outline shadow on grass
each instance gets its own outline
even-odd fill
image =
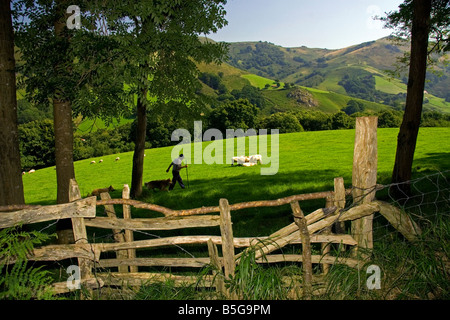
[[[419,158],[414,160],[413,167],[413,173],[433,173],[437,171],[441,171],[450,170],[450,152],[444,152],[440,153],[427,153],[425,157]]]
[[[205,179],[197,178],[190,181],[189,186],[184,190],[178,185],[170,192],[148,192],[146,197],[142,200],[165,206],[174,209],[186,209],[204,206],[217,206],[221,198],[226,198],[231,204],[241,202],[261,200],[272,200],[297,194],[325,191],[329,191],[333,190],[334,177],[338,177],[338,173],[331,170],[300,170],[287,173],[281,173],[271,176],[263,176],[259,174],[250,175],[245,173],[228,177],[224,177],[212,179]]]
[[[190,186],[183,190],[178,184],[172,192],[147,191],[141,200],[153,203],[176,210],[196,208],[207,206],[218,206],[220,198],[226,198],[232,204],[249,201],[272,200],[298,194],[333,190],[334,178],[339,174],[331,170],[300,170],[287,173],[281,173],[271,176],[263,176],[258,173],[254,175],[247,173],[226,177],[211,179],[204,179],[198,178],[190,180]],[[233,229],[236,236],[265,236],[293,222],[290,204],[276,207],[255,208],[232,211]],[[325,206],[325,199],[305,201],[301,203],[302,208],[306,214]],[[149,217],[149,212],[138,210],[134,211],[135,217]]]

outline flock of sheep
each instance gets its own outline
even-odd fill
[[[91,164],[96,164],[96,161],[94,160],[89,163]],[[117,161],[121,160],[120,159],[120,157],[118,157],[114,160]],[[99,163],[102,163],[103,161],[103,159],[99,160]]]
[[[260,155],[252,155],[250,156],[245,156],[233,157],[232,160],[232,166],[235,162],[238,165],[247,166],[245,167],[257,165],[258,163],[262,164],[262,156]]]
[[[23,171],[22,174],[23,175],[27,174],[26,173],[30,174],[35,172],[35,169],[32,169],[27,172]],[[91,164],[96,164],[96,161],[94,160],[89,163]],[[120,159],[120,157],[118,157],[114,159],[116,160],[114,161],[119,161]],[[103,161],[103,159],[99,160],[99,163],[102,163]]]

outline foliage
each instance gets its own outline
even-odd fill
[[[48,107],[47,110],[42,110],[42,108],[39,108],[29,102],[25,99],[18,99],[17,104],[18,124],[23,124],[31,122],[37,120],[52,119],[52,113]]]
[[[343,112],[339,112],[333,115],[332,115],[330,119],[331,123],[331,128],[332,130],[345,129],[351,129],[355,127],[355,120],[353,119]]]
[[[197,0],[186,2],[154,1],[112,1],[107,8],[102,9],[111,32],[111,37],[118,46],[117,51],[120,56],[126,63],[126,68],[122,77],[124,83],[129,85],[125,93],[131,103],[137,95],[147,107],[159,102],[178,101],[187,106],[202,102],[201,96],[197,95],[200,85],[198,78],[198,71],[195,62],[220,62],[227,50],[227,45],[222,43],[217,44],[206,41],[201,41],[198,35],[204,33],[215,32],[227,23],[223,17],[224,13],[221,1],[202,1]]]
[[[283,282],[283,277],[286,272],[293,271],[288,268],[284,268],[270,267],[266,268],[260,265],[256,260],[256,251],[254,248],[250,248],[241,255],[239,264],[236,266],[235,275],[229,279],[225,279],[225,285],[229,290],[232,293],[236,294],[239,299],[248,300],[281,300],[286,299],[291,288]]]
[[[56,36],[55,25],[56,21],[66,7],[62,9],[59,3],[52,1],[33,1],[22,0],[14,2],[14,18],[16,32],[15,43],[20,48],[21,59],[18,65],[20,87],[26,89],[26,99],[34,104],[48,106],[54,98],[65,99],[71,102],[76,113],[81,112],[86,116],[94,114],[120,117],[123,108],[117,99],[109,99],[111,90],[117,92],[123,90],[123,83],[119,83],[116,75],[117,69],[112,68],[110,63],[103,63],[112,59],[114,52],[111,47],[111,42],[97,33],[92,33],[95,17],[83,15],[82,30],[64,28],[61,36]],[[79,4],[84,10],[89,2],[81,0]],[[100,102],[99,96],[103,97]]]
[[[432,46],[429,51],[430,55],[434,53],[442,53],[450,50],[449,28],[450,22],[450,6],[448,0],[433,0],[431,3],[430,40]],[[394,30],[394,35],[399,38],[408,39],[411,37],[411,32],[413,16],[413,0],[405,0],[399,7],[399,11],[391,11],[384,17],[380,17],[379,19],[385,22],[385,27],[389,28]]]
[[[21,161],[22,167],[28,169],[46,167],[51,166],[55,164],[54,150],[55,150],[54,134],[53,121],[46,119],[47,120],[33,121],[19,126],[19,141],[21,156]]]
[[[330,115],[319,111],[300,111],[295,113],[294,113],[297,118],[303,127],[307,131],[311,131],[330,130],[331,128],[329,120]]]
[[[240,129],[247,130],[252,128],[255,129],[256,122],[257,118],[257,107],[252,104],[246,99],[241,99],[233,101],[224,104],[218,107],[212,111],[209,117],[210,128],[215,128],[219,130],[223,133],[225,133],[227,129]]]
[[[300,132],[304,130],[298,119],[291,113],[276,113],[271,115],[260,120],[258,127],[261,129],[279,129],[279,133],[283,133]]]
[[[397,100],[404,101],[404,94],[399,94],[397,95],[385,93],[376,89],[376,81],[374,76],[372,73],[365,71],[361,70],[357,73],[348,73],[343,76],[341,81],[337,83],[346,89],[347,94],[353,97],[363,99],[368,101],[379,102],[388,105],[394,106]],[[348,114],[356,113],[364,110],[359,110],[351,113],[345,112]],[[354,108],[353,105],[352,112]]]
[[[15,300],[28,300],[33,299],[46,300],[54,298],[54,294],[49,286],[52,281],[48,271],[44,270],[42,266],[35,268],[27,265],[27,256],[33,249],[35,245],[39,245],[49,240],[51,236],[40,232],[34,231],[29,232],[23,231],[19,226],[0,230],[0,265],[0,274],[3,274],[0,278],[0,299]],[[12,267],[7,263],[12,260],[16,261]]]
[[[371,300],[375,299],[390,300],[402,300],[419,299],[423,300],[446,299],[450,298],[450,291],[448,285],[448,258],[450,253],[448,244],[449,232],[448,221],[442,219],[424,231],[422,238],[414,243],[406,242],[401,239],[392,239],[392,235],[375,241],[374,248],[370,261],[360,268],[353,268],[343,265],[333,265],[327,277],[327,297],[333,299],[344,299],[349,300],[358,299]],[[381,288],[376,290],[369,290],[366,285],[366,281],[369,276],[366,272],[368,265],[377,265],[381,270]]]
[[[130,151],[134,149],[134,144],[131,133],[132,129],[132,124],[126,124],[116,128],[108,129],[99,129],[95,132],[82,134],[76,133],[74,137],[74,159],[75,161],[83,159]]]
[[[240,91],[235,89],[231,91],[231,93],[237,100],[240,99],[246,99],[252,104],[256,106],[260,109],[264,108],[266,104],[264,96],[262,95],[260,90],[259,89],[255,87],[250,85],[245,85]]]
[[[195,287],[196,286],[185,284],[187,285],[176,285],[174,280],[169,279],[164,282],[160,281],[156,282],[152,281],[149,281],[140,287],[138,291],[133,298],[135,300],[191,300],[200,299],[201,297]]]
[[[364,110],[364,106],[361,102],[354,100],[350,100],[347,104],[347,106],[343,109],[341,110],[344,111],[347,115],[351,115],[358,112],[363,112]]]
[[[200,80],[207,85],[213,89],[218,91],[219,94],[225,94],[229,91],[228,90],[225,85],[222,81],[222,77],[219,76],[212,73],[207,72],[203,72],[199,77]]]
[[[450,114],[443,114],[439,112],[426,112],[422,114],[421,126],[424,127],[446,127],[450,126]]]
[[[381,128],[396,128],[400,127],[402,120],[403,116],[402,112],[398,111],[390,110],[385,110],[377,114],[378,116],[378,127]]]
[[[47,119],[39,121],[33,121],[19,126],[19,138],[22,168],[25,170],[54,166],[55,164],[54,150],[55,146],[52,120]],[[74,161],[111,154],[131,151],[134,146],[131,133],[132,127],[131,123],[114,128],[106,129],[98,129],[98,131],[82,133],[77,132],[74,136]]]
[[[209,116],[203,117],[203,129],[212,128],[219,128],[226,129],[225,121],[230,124],[234,123],[233,128],[239,128],[240,124],[244,128],[267,129],[279,129],[281,133],[338,129],[346,129],[354,127],[354,117],[368,115],[360,112],[354,113],[350,116],[342,114],[328,114],[320,111],[308,110],[294,112],[278,113],[268,116],[255,116],[255,110],[244,103],[236,116],[233,111],[240,102],[229,102],[213,110]],[[105,128],[90,132],[76,132],[74,136],[74,161],[124,152],[132,151],[134,147],[135,132],[136,124],[135,122],[112,128]],[[47,119],[19,125],[19,132],[22,166],[24,170],[54,166],[54,148],[53,121]],[[147,148],[156,148],[174,145],[178,142],[171,142],[171,134],[175,129],[184,128],[193,134],[193,122],[195,118],[195,114],[181,112],[179,108],[173,107],[169,105],[164,113],[157,110],[150,111],[147,120],[147,132],[146,136]],[[403,112],[394,110],[384,110],[375,114],[378,118],[378,128],[399,128],[403,117]],[[450,115],[443,114],[438,112],[423,112],[421,127],[450,127]],[[248,115],[245,119],[243,112]]]
[[[313,71],[313,72],[299,79],[296,83],[307,87],[315,87],[320,85],[325,79],[325,75],[320,71]]]

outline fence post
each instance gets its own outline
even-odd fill
[[[126,219],[131,219],[131,210],[129,205],[128,205],[123,204],[123,218]],[[133,230],[125,230],[125,241],[128,242],[133,242],[134,240]],[[125,184],[124,187],[122,194],[122,198],[125,199],[130,199],[130,189],[128,184]],[[134,249],[129,249],[128,252],[128,259],[132,259],[136,258],[136,250]],[[129,268],[130,272],[135,273],[133,272],[138,272],[138,266],[129,266]]]
[[[124,242],[125,242],[125,237],[123,233],[122,233],[120,229],[114,229],[112,230],[115,242],[119,243]],[[108,217],[111,218],[116,219],[117,217],[113,205],[104,205]],[[120,250],[116,252],[116,255],[118,259],[124,259],[128,258],[128,252],[125,250]],[[119,265],[118,267],[118,271],[121,272],[127,273],[128,271],[128,266],[124,265]],[[100,194],[101,199],[104,200],[110,200],[111,198],[109,194],[110,193],[105,192]]]
[[[334,179],[334,201],[333,206],[337,207],[338,211],[345,208],[346,202],[346,192],[344,183],[344,179],[341,177],[339,177]],[[338,234],[346,234],[345,221],[341,221],[340,223],[339,221],[334,224],[335,228],[335,232]],[[341,245],[341,250],[344,251],[346,250],[346,245],[342,244]]]
[[[331,250],[330,245],[332,244],[328,243],[321,243],[322,257],[322,258],[329,254]],[[334,196],[328,196],[326,199],[326,203],[325,208],[329,208],[333,207],[334,201]],[[324,263],[322,263],[322,268],[323,274],[328,274],[330,266],[330,264]],[[322,234],[331,234],[332,232],[332,225],[328,227],[323,229]]]
[[[294,201],[290,203],[293,212],[294,220],[300,231],[300,235],[302,243],[302,250],[303,272],[303,290],[304,298],[308,300],[311,299],[312,289],[312,267],[311,250],[310,237],[307,226],[307,222],[298,202],[299,201]]]
[[[235,254],[233,232],[232,228],[231,215],[228,199],[220,199],[219,205],[220,213],[220,228],[222,240],[222,248],[224,271],[225,279],[229,279],[230,277],[234,277],[235,271]]]
[[[345,190],[344,179],[341,177],[334,179],[334,202],[333,206],[337,207],[339,209],[337,210],[343,209],[345,208],[346,200],[346,192]],[[336,233],[340,234],[344,234],[345,232],[345,222],[337,222],[335,225]]]
[[[88,244],[88,241],[86,228],[84,218],[72,218],[71,220],[72,222],[73,232],[75,244]],[[78,265],[80,269],[80,281],[87,280],[93,278],[92,270],[93,266],[93,262],[88,260],[89,259],[78,258]],[[73,202],[81,199],[81,195],[78,184],[75,179],[71,179],[69,189],[69,202]],[[87,291],[92,294],[91,290]],[[81,297],[83,298],[83,294]],[[94,258],[95,260],[95,253]]]
[[[378,117],[358,117],[356,121],[355,141],[354,150],[352,181],[353,188],[352,193],[354,204],[363,204],[372,202],[374,199],[377,180],[377,162],[378,158],[377,145],[377,131]],[[373,232],[372,228],[373,222],[373,213],[372,215],[356,220],[352,222],[352,235],[358,243],[358,248],[362,248],[370,250],[373,248]]]
[[[208,250],[211,264],[215,270],[213,272],[213,277],[215,282],[216,280],[216,291],[222,294],[226,295],[225,285],[223,280],[223,276],[221,275],[222,265],[222,264],[218,255],[218,251],[217,247],[210,238],[207,243],[208,247]]]

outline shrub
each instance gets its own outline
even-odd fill
[[[23,231],[20,227],[13,227],[0,230],[0,257],[3,257],[0,261],[0,299],[5,300],[22,300],[39,299],[46,300],[54,298],[54,294],[49,285],[52,281],[48,271],[42,270],[42,267],[35,268],[27,265],[27,256],[33,249],[35,245],[41,244],[50,239],[50,236],[36,231],[28,232]],[[11,260],[15,261],[12,267],[8,264]]]
[[[304,131],[302,126],[298,120],[293,114],[289,113],[277,113],[269,116],[270,117],[263,118],[260,122],[259,128],[270,129],[279,129],[279,133],[283,133],[299,132]]]
[[[218,129],[223,133],[225,133],[227,129],[240,129],[247,130],[255,127],[257,118],[257,113],[258,109],[246,99],[239,99],[225,104],[218,107],[211,112],[209,119],[210,127]]]

